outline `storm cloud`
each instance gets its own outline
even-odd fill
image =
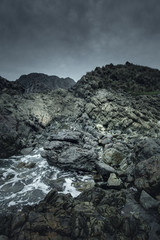
[[[42,72],[51,75],[57,75],[61,77],[71,77],[77,80],[88,71],[92,70],[97,66],[101,66],[110,63],[118,64],[128,61],[138,64],[145,65],[156,68],[160,68],[160,25],[160,0],[137,0],[133,1],[123,0],[26,0],[0,0],[0,75],[10,80],[14,80],[23,74],[34,72]]]

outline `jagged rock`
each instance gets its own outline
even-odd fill
[[[157,139],[151,138],[147,138],[138,142],[137,143],[134,149],[135,153],[135,157],[137,161],[138,163],[138,161],[142,161],[147,159],[153,156],[154,155],[160,154],[160,138],[155,138]]]
[[[72,198],[70,194],[65,195],[63,194],[58,194],[56,190],[52,190],[40,204],[36,206],[26,208],[21,212],[16,213],[14,219],[8,217],[7,224],[11,226],[10,231],[8,231],[7,235],[10,240],[32,239],[47,239],[45,240],[53,239],[66,240],[85,239],[92,240],[97,238],[101,240],[115,238],[121,236],[122,239],[135,238],[143,239],[143,238],[151,240],[149,236],[150,232],[150,223],[146,221],[145,215],[140,217],[131,214],[127,211],[127,216],[121,214],[122,209],[126,201],[125,197],[126,193],[122,191],[112,190],[108,190],[106,191],[98,188],[94,188],[84,192],[75,199]],[[152,236],[157,236],[154,230]],[[2,230],[4,233],[5,226]]]
[[[107,183],[108,187],[114,188],[118,189],[122,187],[122,182],[120,178],[117,178],[116,174],[115,173],[111,173],[108,179]]]
[[[58,132],[58,134],[51,135],[48,140],[51,141],[64,141],[73,143],[77,143],[78,144],[80,139],[82,135],[82,133],[77,131],[61,131],[63,132]]]
[[[71,121],[73,124],[81,112],[81,107],[83,107],[83,100],[79,99],[74,99],[73,95],[65,90],[58,90],[46,95],[41,94],[23,95],[18,96],[16,95],[13,96],[4,94],[0,95],[0,147],[1,149],[0,156],[3,157],[11,155],[16,154],[23,148],[32,147],[43,142],[58,129],[66,128],[70,129],[71,125]],[[47,137],[42,134],[47,127],[53,129],[49,131]],[[38,139],[36,136],[42,136]]]
[[[98,145],[97,144],[94,137],[88,133],[80,131],[76,131],[62,130],[64,131],[60,131],[58,134],[50,135],[50,136],[44,146],[45,151],[46,152],[42,153],[42,156],[47,158],[48,163],[51,165],[56,165],[62,168],[73,170],[93,171],[95,168],[95,161],[97,158],[97,151],[93,148]]]
[[[103,161],[107,164],[115,166],[119,165],[124,158],[125,157],[123,152],[121,151],[119,151],[114,148],[109,148],[105,150],[103,156]]]
[[[47,150],[61,150],[67,143],[66,142],[58,141],[47,141],[44,145],[44,149]]]
[[[96,168],[98,172],[103,178],[104,180],[108,180],[110,173],[116,173],[116,170],[112,167],[108,165],[103,162],[97,162],[96,164]]]
[[[105,128],[103,127],[104,128],[102,138],[98,140],[100,141],[97,142],[100,142],[98,143],[104,147],[106,146],[107,147],[111,145],[113,145],[113,135],[109,133],[106,134],[105,132]]]
[[[159,95],[145,96],[131,96],[126,94],[118,88],[122,86],[122,82],[126,85],[126,81],[122,75],[117,73],[125,70],[130,77],[126,77],[128,82],[131,77],[134,82],[137,71],[145,81],[147,72],[156,84],[151,84],[158,87],[154,88],[159,90],[158,85],[157,76],[160,73],[151,69],[133,65],[131,66],[126,66],[120,65],[114,67],[109,65],[102,69],[91,73],[78,82],[69,92],[63,89],[45,94],[40,93],[30,94],[23,94],[18,91],[13,95],[9,92],[2,92],[0,99],[0,110],[1,114],[0,119],[0,127],[1,131],[0,141],[1,149],[5,151],[0,155],[5,157],[6,151],[10,156],[20,150],[19,149],[37,144],[37,138],[34,142],[35,135],[40,135],[46,129],[48,129],[48,138],[50,126],[55,126],[55,133],[57,128],[60,129],[66,128],[70,129],[77,122],[82,127],[91,132],[92,131],[94,136],[102,134],[106,131],[119,130],[123,133],[135,133],[153,136],[159,135],[159,118],[158,114],[160,110],[160,102]],[[112,77],[106,85],[108,80],[98,72],[106,72],[106,69],[117,75],[117,84],[116,88],[112,87]],[[73,97],[81,92],[88,97],[81,98]],[[7,81],[8,87],[11,91],[12,87]],[[96,126],[101,126],[101,130],[97,128]],[[136,81],[137,87],[140,83]],[[108,137],[107,141],[113,139]],[[140,70],[144,70],[142,75]],[[96,82],[94,78],[94,73],[96,77]],[[90,95],[87,95],[87,91],[89,91]],[[43,140],[43,135],[42,137],[39,141]],[[151,77],[155,74],[155,78]]]
[[[58,155],[55,151],[55,153],[51,152],[51,154],[52,155],[48,156],[49,164],[53,165],[57,165],[66,169],[70,170],[74,169],[75,170],[80,170],[87,171],[89,172],[94,170],[95,168],[95,164],[96,154],[93,149],[89,150],[80,148],[79,147],[71,146],[73,147],[69,147],[67,150],[61,151],[63,152]],[[55,155],[53,155],[54,153]]]
[[[136,166],[135,171],[135,175],[136,179],[135,180],[135,184],[138,189],[143,189],[148,192],[154,194],[158,195],[159,194],[160,186],[160,155],[156,155],[146,160],[139,162]]]
[[[145,202],[147,209],[143,206],[145,197],[144,190],[154,198],[159,196],[160,183],[159,158],[160,140],[159,116],[160,108],[159,81],[160,71],[127,63],[126,65],[109,65],[96,69],[82,78],[70,91],[62,89],[48,92],[48,86],[38,86],[38,79],[35,85],[26,85],[26,91],[31,92],[23,95],[23,89],[12,91],[10,83],[3,80],[0,97],[0,157],[5,157],[16,153],[20,153],[21,149],[43,147],[42,156],[46,158],[49,164],[58,166],[66,170],[87,171],[95,175],[99,175],[96,181],[96,185],[82,192],[77,198],[73,199],[70,194],[58,194],[56,190],[52,190],[43,201],[34,206],[26,207],[20,212],[13,211],[11,216],[6,215],[0,216],[0,234],[5,236],[12,240],[37,239],[47,240],[52,239],[66,240],[125,239],[158,239],[160,230],[159,219],[159,206],[153,209],[149,206],[155,206],[152,198]],[[18,192],[22,186],[20,182],[14,187],[9,183],[0,190]],[[58,184],[47,177],[46,182],[59,190],[63,190],[63,179]],[[33,200],[37,201],[37,197],[41,194],[37,188],[33,193]],[[8,181],[13,175],[3,178],[1,173],[0,182]],[[40,93],[43,89],[47,94]],[[21,167],[26,167],[23,161]],[[37,79],[42,76],[34,75]],[[147,91],[152,91],[148,95]],[[29,77],[25,76],[22,80]]]
[[[147,210],[154,208],[155,208],[159,207],[157,206],[160,205],[160,202],[159,202],[156,200],[143,190],[142,191],[140,197],[140,202],[143,207]]]
[[[160,89],[159,81],[160,75],[160,71],[155,69],[156,70],[154,70],[150,68],[136,65],[132,64],[128,65],[129,64],[122,65],[120,64],[115,66],[110,64],[105,66],[101,68],[95,68],[95,70],[86,74],[86,76],[83,76],[79,82],[73,87],[77,95],[84,97],[91,95],[98,89],[103,88],[122,89],[126,91],[131,92],[136,94],[146,92],[156,91]],[[109,99],[112,100],[112,98]]]
[[[86,182],[82,181],[81,181],[73,183],[73,186],[76,187],[77,190],[81,192],[83,192],[85,190],[91,189],[95,186],[95,182],[92,180]]]
[[[76,198],[78,201],[91,202],[92,202],[94,206],[97,206],[102,200],[105,196],[105,190],[101,188],[97,187],[94,187],[94,188],[84,191]]]
[[[129,191],[126,192],[128,193],[126,196],[126,201],[122,209],[121,210],[122,215],[124,216],[123,218],[124,222],[126,218],[130,221],[131,225],[127,227],[127,224],[125,227],[127,231],[130,231],[130,227],[131,227],[132,231],[134,227],[135,235],[138,237],[144,238],[152,240],[158,238],[158,232],[160,228],[158,221],[159,216],[156,216],[150,212],[145,210],[135,199],[135,195],[133,194]],[[138,233],[137,229],[140,229],[141,234]],[[137,224],[138,222],[138,226]],[[132,225],[133,223],[133,227]]]

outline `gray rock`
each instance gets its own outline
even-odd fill
[[[136,145],[134,149],[135,153],[135,158],[136,162],[142,161],[147,159],[155,155],[160,154],[160,140],[159,138],[153,139],[155,138],[147,138],[145,139],[140,141],[136,143]]]
[[[140,162],[136,165],[135,170],[135,184],[138,189],[143,189],[148,192],[151,193],[159,195],[160,183],[160,154],[157,155],[152,157],[146,160]]]
[[[60,141],[64,141],[74,143],[79,143],[80,138],[82,134],[81,132],[73,131],[61,131],[63,132],[58,132],[58,134],[51,135],[49,138],[49,140]]]
[[[8,237],[4,235],[0,235],[0,240],[9,240],[9,238]]]
[[[22,190],[24,186],[24,184],[19,181],[20,182],[16,182],[12,187],[12,192],[14,193],[18,192]]]
[[[5,184],[2,188],[1,190],[3,191],[16,193],[22,190],[24,186],[24,184],[19,181],[20,182],[16,182],[13,186],[12,183]]]
[[[103,176],[102,177],[105,179],[103,180],[108,180],[108,178],[111,172],[112,173],[116,173],[116,170],[112,167],[103,162],[96,162],[96,168],[99,174]]]
[[[48,184],[49,184],[49,186],[57,190],[58,191],[62,192],[64,190],[64,186],[63,186],[65,182],[65,178],[61,178],[54,180],[50,180]]]
[[[84,100],[75,98],[71,93],[63,89],[64,90],[58,90],[44,95],[40,93],[36,94],[32,94],[18,95],[11,96],[7,94],[1,94],[0,97],[0,150],[1,148],[0,155],[1,158],[7,157],[18,153],[23,148],[36,146],[34,145],[37,144],[41,147],[44,141],[52,134],[64,128],[69,130],[73,124],[73,127],[77,118],[81,115],[84,103]],[[71,138],[66,140],[78,141],[77,136],[76,139],[71,137]],[[34,135],[42,136],[39,138]]]
[[[2,234],[10,227],[9,234],[13,237],[10,239],[25,239],[24,236],[29,240],[31,235],[33,239],[63,239],[67,240],[72,239],[86,239],[90,240],[95,239],[127,239],[132,238],[143,239],[147,239],[151,240],[148,235],[158,237],[156,233],[159,226],[157,222],[157,229],[152,229],[150,223],[148,220],[148,215],[143,214],[139,215],[139,210],[141,207],[136,208],[138,204],[135,200],[133,195],[130,196],[123,190],[118,191],[113,189],[105,190],[96,187],[85,191],[76,198],[73,199],[70,194],[65,195],[63,194],[58,194],[55,189],[48,193],[44,200],[37,205],[25,208],[20,212],[16,212],[13,218],[6,218],[1,227]],[[128,201],[126,206],[126,196]],[[141,212],[145,212],[144,208]],[[156,218],[155,220],[154,219],[156,225]]]
[[[104,152],[103,156],[103,160],[106,164],[110,164],[114,166],[115,164],[115,166],[119,165],[124,158],[125,157],[123,153],[124,152],[121,152],[117,150],[114,148],[108,148],[110,149],[106,149]]]
[[[157,208],[158,206],[159,204],[160,206],[160,202],[159,202],[152,197],[146,192],[143,190],[142,191],[140,197],[140,204],[147,210],[151,209],[152,208]]]
[[[110,144],[112,141],[112,137],[105,137],[99,140],[99,144],[103,145],[104,147],[106,144]]]
[[[50,165],[51,165],[55,166],[58,162],[58,153],[56,151],[52,150],[50,151],[46,151],[40,155],[43,157],[48,159],[47,160],[49,164]]]
[[[122,180],[121,179],[117,177],[115,173],[111,173],[108,179],[107,183],[108,187],[114,188],[118,189],[122,187]]]
[[[158,89],[160,72],[156,69],[152,75],[152,70],[128,63],[124,66],[120,65],[116,67],[112,65],[96,69],[82,78],[71,91],[61,90],[53,91],[46,94],[37,93],[20,95],[13,95],[6,85],[2,86],[0,97],[0,157],[18,152],[24,148],[33,147],[36,143],[40,148],[45,144],[45,151],[41,154],[52,164],[68,170],[89,171],[94,174],[95,167],[100,176],[96,180],[100,187],[87,190],[74,199],[69,195],[59,194],[54,190],[40,203],[35,206],[27,207],[20,212],[13,212],[13,216],[0,216],[0,233],[5,235],[10,234],[11,239],[62,239],[66,240],[73,239],[86,239],[90,240],[99,239],[158,239],[159,229],[159,210],[152,215],[152,211],[148,211],[140,205],[143,203],[144,193],[141,194],[141,204],[137,200],[139,191],[135,192],[135,185],[139,190],[143,190],[154,196],[159,195],[160,183],[160,168],[159,164],[160,146],[160,130],[159,126],[160,96],[132,96],[123,92],[121,88],[126,91],[143,90]],[[36,189],[31,193],[25,194],[25,199],[31,198],[34,202],[44,195],[41,190]],[[3,186],[2,191],[15,192],[20,191],[23,187],[20,183],[15,187],[10,184]],[[122,179],[125,187],[117,191],[122,184],[118,177]],[[149,199],[147,207],[153,205],[153,200]],[[104,164],[102,156],[110,165]],[[50,182],[49,175],[45,180]],[[61,189],[62,183],[56,187]],[[56,183],[51,181],[53,188]],[[31,91],[30,85],[27,90]],[[39,86],[36,84],[35,90]],[[21,167],[26,166],[22,163]]]
[[[47,150],[58,150],[62,148],[65,144],[64,142],[60,141],[49,141],[44,144],[44,149]]]
[[[93,170],[95,167],[96,154],[93,149],[89,150],[84,149],[77,147],[72,146],[61,154],[60,155],[58,158],[57,164],[61,166],[66,167],[69,169],[74,169],[86,171],[93,171]]]

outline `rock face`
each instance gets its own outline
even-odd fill
[[[120,64],[115,66],[113,64],[107,65],[103,67],[102,68],[98,67],[93,71],[88,73],[84,76],[81,79],[74,87],[74,90],[76,90],[77,95],[85,97],[92,94],[95,90],[100,89],[109,89],[111,88],[116,90],[118,89],[122,89],[125,91],[133,93],[138,94],[146,92],[160,91],[160,81],[159,83],[160,75],[160,71],[156,69],[152,69],[148,67],[140,66],[132,64],[128,62],[126,62],[125,66]]]
[[[4,93],[0,96],[0,147],[1,151],[0,156],[3,157],[15,154],[22,148],[31,147],[35,146],[38,142],[46,140],[46,132],[45,130],[48,125],[48,132],[50,127],[52,130],[65,127],[81,114],[81,106],[83,101],[82,99],[72,98],[72,95],[65,90],[61,89],[61,90],[54,91],[47,94],[35,94],[13,95],[8,94]],[[37,136],[37,140],[35,140],[35,136]]]
[[[57,135],[55,134],[50,136],[48,142],[46,142],[44,147],[45,151],[42,156],[47,158],[49,164],[52,165],[56,165],[65,169],[72,170],[80,170],[88,172],[92,172],[95,168],[95,162],[97,158],[97,154],[95,149],[90,147],[89,150],[85,143],[83,143],[84,140],[85,142],[85,134],[84,132],[76,131],[70,131],[63,130],[63,131],[58,133]],[[84,139],[82,142],[82,137]],[[92,134],[91,137],[92,139]]]
[[[75,84],[75,81],[72,79],[68,77],[69,78],[60,78],[56,76],[49,76],[45,74],[39,73],[33,73],[26,75],[22,75],[17,81],[16,79],[16,83],[23,87],[25,89],[25,93],[44,93],[48,92],[52,90],[59,89],[57,88],[67,89],[71,87]]]
[[[149,224],[150,212],[146,216],[143,212],[143,209],[140,205],[138,209],[142,215],[137,215],[139,212],[134,212],[129,217],[129,213],[125,213],[124,206],[126,203],[136,206],[134,200],[130,199],[129,203],[126,197],[126,190],[116,191],[118,190],[103,190],[100,188],[94,188],[91,190],[86,191],[77,198],[73,199],[70,194],[65,195],[63,194],[58,194],[56,190],[52,190],[40,204],[36,206],[26,208],[21,212],[18,213],[15,218],[9,217],[7,223],[8,229],[2,234],[7,234],[9,238],[7,239],[18,240],[41,239],[45,240],[54,239],[66,240],[77,239],[77,240],[82,239],[123,239],[156,239],[155,230],[157,230],[156,217],[153,222],[155,228],[152,232],[152,237],[149,236],[150,230],[150,222]],[[8,219],[2,219],[1,226]],[[7,230],[11,230],[8,233]]]
[[[160,71],[127,63],[119,66],[108,65],[94,70],[85,76],[69,90],[62,89],[44,93],[33,93],[37,87],[31,93],[32,88],[28,87],[30,93],[24,94],[17,92],[13,95],[7,90],[1,92],[0,99],[0,131],[1,157],[17,153],[26,153],[36,148],[43,147],[42,155],[50,165],[58,166],[66,171],[87,172],[93,175],[95,183],[90,189],[84,191],[76,198],[72,198],[70,194],[66,195],[58,193],[54,188],[39,205],[24,208],[21,212],[16,212],[10,215],[0,216],[0,238],[15,240],[55,239],[60,240],[97,240],[112,239],[119,240],[140,239],[155,240],[160,238],[160,114],[160,93]],[[58,182],[52,182],[52,186],[58,189],[63,188],[63,178]],[[25,165],[20,167],[29,167]]]
[[[10,94],[11,95],[19,94],[24,93],[25,89],[24,91],[24,88],[15,82],[8,81],[8,80],[0,76],[0,92],[1,94],[6,93]]]
[[[146,160],[142,161],[136,165],[135,172],[136,179],[135,181],[135,185],[140,189],[144,189],[150,192],[157,194],[159,193],[160,185],[160,155],[156,155]]]

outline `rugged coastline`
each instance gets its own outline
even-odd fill
[[[27,155],[35,149],[44,148],[40,155],[47,161],[49,165],[58,167],[66,171],[73,171],[93,174],[94,184],[84,189],[78,197],[74,198],[69,194],[65,195],[61,193],[55,188],[37,205],[25,207],[21,212],[1,216],[0,231],[0,239],[27,240],[37,239],[47,240],[52,239],[63,240],[75,239],[79,240],[86,239],[90,240],[101,239],[121,239],[158,240],[160,236],[160,117],[160,71],[145,67],[137,66],[128,62],[124,65],[108,65],[98,68],[82,77],[75,85],[68,90],[64,89],[53,90],[46,93],[46,89],[35,93],[23,90],[23,87],[2,78],[0,102],[1,113],[0,120],[0,134],[1,158],[6,158],[12,155]]]

